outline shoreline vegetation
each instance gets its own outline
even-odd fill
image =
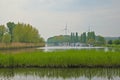
[[[111,45],[106,45],[106,47],[116,48],[120,48],[120,45],[117,45],[113,44]]]
[[[31,48],[40,47],[44,47],[45,45],[45,43],[25,43],[16,42],[7,44],[3,43],[0,43],[0,50],[14,49],[19,49],[24,48],[22,49],[27,48]]]
[[[81,67],[86,68],[84,67],[89,68],[120,68],[120,56],[119,52],[112,52],[110,51],[106,52],[102,51],[88,50],[64,50],[66,51],[61,51],[47,52],[37,51],[26,53],[28,52],[23,52],[15,54],[9,53],[10,54],[5,53],[7,54],[0,53],[0,67],[3,68],[83,68]]]
[[[45,46],[45,42],[44,40],[39,33],[39,32],[36,28],[29,24],[19,23],[19,21],[16,25],[14,22],[8,22],[5,27],[5,25],[0,25],[0,49],[11,49],[26,48],[37,47],[41,47]]]

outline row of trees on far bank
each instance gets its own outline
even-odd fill
[[[44,39],[41,37],[40,36],[38,30],[30,25],[30,24],[19,23],[15,24],[14,22],[9,22],[8,21],[7,26],[6,28],[5,25],[0,25],[0,43],[10,43],[14,42],[29,43],[42,43],[43,42],[44,44]]]
[[[108,43],[110,45],[115,44],[116,45],[120,45],[120,39],[115,39],[117,40],[109,40]]]
[[[48,38],[47,43],[50,44],[59,45],[59,43],[69,43],[67,44],[76,43],[81,43],[85,44],[98,45],[104,45],[105,44],[105,40],[104,37],[95,35],[95,34],[94,30],[93,32],[87,32],[89,33],[83,32],[79,37],[78,32],[74,33],[71,33],[71,35],[61,35]]]
[[[96,45],[104,45],[105,44],[105,40],[104,37],[103,37],[99,35],[98,36],[94,34],[96,33],[94,31],[92,32],[87,32],[89,33],[83,32],[79,37],[77,31],[75,36],[74,33],[71,33],[71,37],[72,41],[71,42],[77,43],[78,42],[87,44]]]
[[[105,40],[103,36],[98,35],[98,36],[94,33],[96,32],[88,32],[86,35],[85,31],[82,35],[81,33],[81,42],[84,43],[86,43],[94,45],[94,44],[97,45],[104,45],[105,44]],[[82,37],[83,36],[85,37]],[[84,42],[83,41],[84,39]]]

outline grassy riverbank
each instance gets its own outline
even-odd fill
[[[65,51],[49,52],[43,52],[37,51],[29,53],[24,52],[15,54],[4,54],[0,53],[0,67],[61,67],[65,68],[70,67],[120,67],[120,53],[118,52],[106,52],[102,51],[88,50],[67,50]]]

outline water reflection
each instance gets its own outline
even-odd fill
[[[46,52],[47,51],[55,51],[68,50],[72,49],[79,50],[85,49],[88,50],[94,49],[95,50],[104,50],[106,48],[104,47],[83,47],[75,46],[77,47],[65,46],[52,46],[48,47],[44,47],[36,48],[42,50]]]
[[[67,50],[71,49],[80,50],[92,50],[101,51],[101,50],[106,52],[109,51],[116,52],[120,52],[120,48],[116,48],[104,47],[76,47],[62,46],[53,46],[49,47],[41,47],[36,49],[41,50],[46,52],[50,51],[48,52],[56,51]]]
[[[101,68],[97,69],[99,68],[95,69],[91,68],[92,69],[85,68],[79,69],[81,68],[73,69],[48,69],[49,68],[43,69],[44,68],[40,69],[34,68],[35,69],[31,68],[32,69],[25,68],[27,69],[0,69],[0,80],[120,80],[120,69],[109,69],[111,68],[107,69],[109,68],[105,69]]]
[[[103,50],[107,51],[116,52],[120,52],[120,48],[111,48],[113,47],[109,48],[111,47],[107,48],[107,47]]]
[[[0,50],[0,53],[18,53],[25,52],[30,53],[36,51],[40,52],[38,51],[42,52],[41,51],[49,52],[56,51],[60,51],[72,49],[79,50],[90,50],[103,51],[109,51],[116,52],[120,52],[120,48],[115,48],[101,47],[71,47],[65,46],[67,47],[63,46],[61,47],[59,46],[56,46],[52,47],[46,47],[34,48],[30,48],[16,49],[12,49],[4,50]]]

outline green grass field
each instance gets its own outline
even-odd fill
[[[118,52],[108,52],[91,50],[66,50],[64,51],[45,52],[41,52],[39,51],[29,52],[30,53],[25,52],[14,54],[10,53],[8,55],[8,53],[6,54],[0,53],[0,67],[17,67],[15,68],[20,67],[54,67],[52,68],[58,67],[62,68],[75,67],[120,67],[120,53]]]

